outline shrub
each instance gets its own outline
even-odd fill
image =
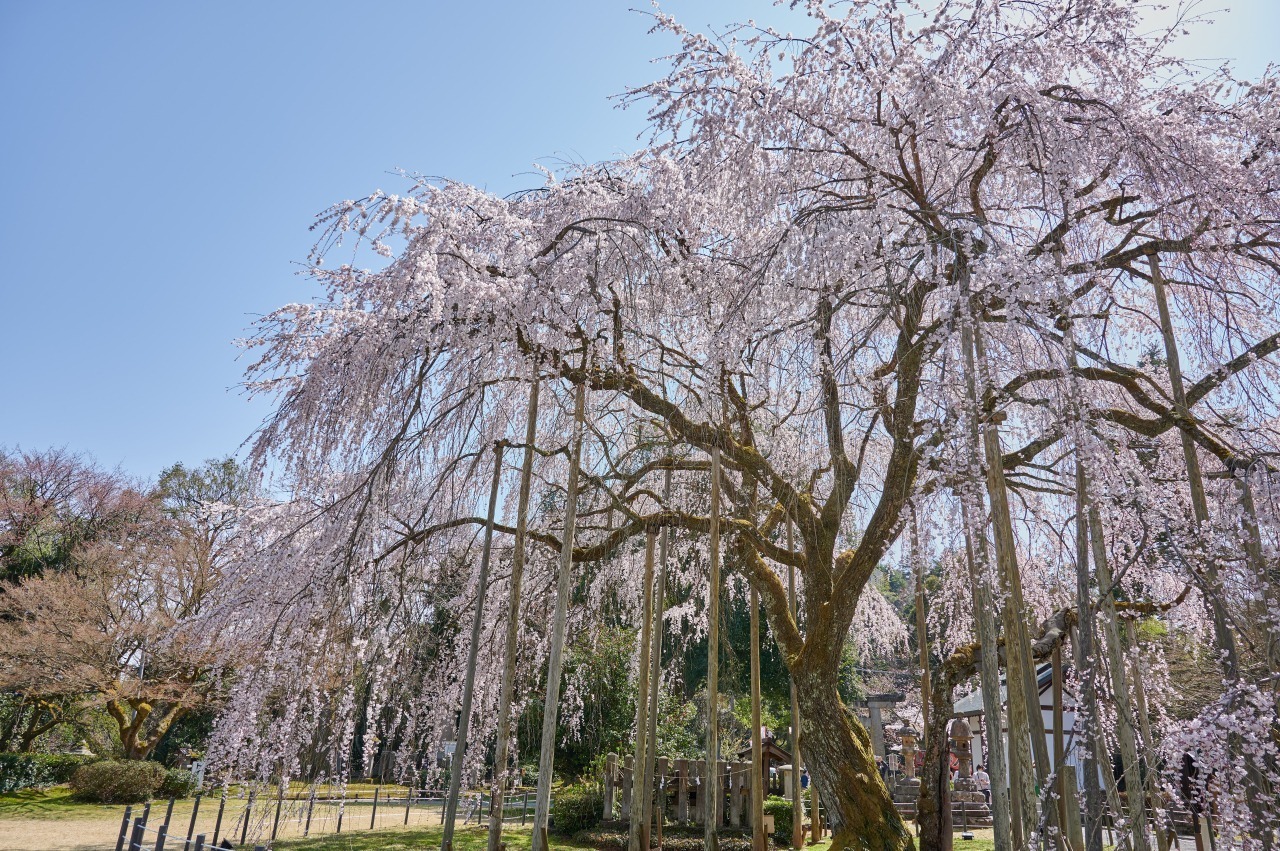
[[[792,802],[788,799],[776,796],[767,797],[764,803],[764,814],[774,816],[775,830],[774,837],[776,842],[781,845],[789,845],[791,840],[794,821]]]
[[[591,783],[569,784],[555,794],[551,809],[552,827],[556,833],[565,836],[571,836],[581,831],[596,827],[601,821],[603,817],[604,796],[600,785]]]
[[[155,762],[133,761],[102,761],[80,767],[73,776],[70,784],[77,797],[83,800],[117,804],[141,802],[152,798],[165,782],[168,771],[160,764]]]
[[[64,754],[0,753],[0,793],[16,791],[21,789],[54,785],[68,782],[77,769],[98,759],[93,755]]]
[[[185,798],[191,796],[196,790],[195,776],[192,772],[184,769],[170,769],[166,773],[163,781],[157,791],[157,795],[162,798]]]

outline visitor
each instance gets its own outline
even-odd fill
[[[976,766],[974,777],[978,790],[982,792],[986,803],[989,807],[991,799],[990,783],[991,783],[989,774],[985,771],[983,765],[980,764]]]

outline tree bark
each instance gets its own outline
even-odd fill
[[[836,684],[839,658],[839,647],[836,641],[823,642],[825,652],[820,660],[809,658],[792,667],[800,708],[805,720],[804,756],[813,787],[818,789],[832,829],[832,849],[859,849],[863,851],[905,851],[913,846],[911,836],[900,816],[876,767],[869,736],[859,723],[852,722],[840,698]]]
[[[947,730],[951,714],[945,709],[953,704],[954,685],[943,666],[939,665],[929,672],[928,686],[932,693],[933,711],[926,721],[923,768],[920,777],[920,790],[917,805],[920,851],[951,851],[953,843],[950,785],[950,766]]]

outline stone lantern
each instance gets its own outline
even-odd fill
[[[904,725],[900,731],[905,777],[910,778],[916,778],[916,760],[918,737],[918,733],[908,725]]]
[[[971,780],[972,776],[972,743],[973,737],[970,726],[963,718],[958,718],[952,722],[950,736],[953,742],[952,752],[956,755],[958,762],[959,781]]]

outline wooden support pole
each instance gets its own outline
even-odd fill
[[[1136,660],[1131,669],[1138,720],[1138,730],[1141,738],[1139,753],[1154,754],[1157,748],[1151,729],[1142,673],[1136,666]],[[1169,851],[1170,847],[1168,836],[1159,821],[1160,797],[1157,785],[1158,771],[1150,768],[1145,774],[1143,791],[1153,824],[1158,851]],[[1125,625],[1125,633],[1129,646],[1137,653],[1136,631],[1130,620]]]
[[[477,582],[476,602],[463,690],[457,740],[451,764],[449,793],[442,842],[442,851],[452,851],[454,828],[468,743],[470,717],[473,699],[476,668],[483,624],[484,607],[487,591],[496,509],[501,480],[503,447],[499,442],[494,448],[494,463],[481,560]]]
[[[640,650],[636,720],[636,745],[635,754],[636,778],[630,817],[628,845],[629,851],[647,851],[647,818],[650,793],[651,771],[645,768],[651,763],[648,743],[651,638],[653,614],[653,583],[656,542],[656,530],[651,528],[647,532],[642,588]]]
[[[554,759],[568,606],[573,568],[573,548],[586,400],[586,384],[578,384],[575,395],[574,420],[566,494],[564,529],[557,576],[557,590],[548,665],[547,690],[544,705],[532,844],[532,851],[547,851],[547,830],[554,766]]]
[[[502,676],[495,748],[494,783],[488,833],[487,851],[500,851],[503,820],[503,797],[508,776],[508,753],[511,734],[511,707],[513,699],[520,617],[520,600],[523,574],[526,558],[528,511],[537,427],[539,392],[539,382],[535,376],[530,385],[524,448],[518,496],[516,528],[514,538]]]
[[[1217,560],[1206,551],[1201,572],[1202,590],[1214,627],[1215,641],[1227,678],[1234,681],[1239,677],[1238,653],[1234,636],[1228,624],[1228,616],[1219,591]],[[1187,403],[1180,366],[1180,359],[1167,299],[1166,288],[1158,257],[1154,252],[1148,256],[1154,294],[1157,305],[1175,411],[1186,420],[1193,420]],[[1210,521],[1201,468],[1193,438],[1187,430],[1180,428],[1179,432],[1187,472],[1194,517],[1200,534],[1206,534]]]
[[[1063,772],[1065,759],[1063,696],[1063,669],[1060,643],[1053,647],[1051,658],[1052,672],[1053,763],[1059,831],[1058,840],[1059,847],[1067,851],[1067,798]]]
[[[1130,696],[1127,674],[1123,659],[1123,647],[1113,593],[1113,582],[1100,515],[1095,502],[1090,501],[1087,511],[1095,570],[1101,593],[1099,612],[1105,640],[1104,645],[1111,674],[1112,695],[1116,705],[1116,731],[1122,759],[1134,851],[1148,851],[1149,846],[1146,823],[1146,812],[1133,718],[1133,703]]]
[[[657,586],[654,597],[654,614],[651,638],[650,659],[648,725],[645,734],[648,742],[644,772],[652,788],[643,803],[641,840],[642,848],[648,851],[652,837],[651,832],[655,814],[654,795],[665,795],[662,782],[655,779],[655,772],[657,753],[657,720],[661,678],[662,641],[664,633],[664,622],[669,530],[664,525],[660,536]],[[665,475],[663,502],[664,506],[669,502],[671,486],[671,472],[669,468]],[[663,806],[659,803],[656,808],[657,832],[660,847]],[[658,774],[665,775],[665,769]]]
[[[719,780],[716,769],[719,755],[719,664],[720,590],[721,580],[720,557],[720,511],[721,461],[719,447],[713,447],[711,451],[712,462],[709,573],[708,582],[708,665],[707,682],[708,722],[703,796],[704,813],[704,840],[706,851],[718,851],[718,839],[716,819],[719,798]]]
[[[805,838],[804,825],[804,807],[800,782],[803,762],[800,746],[801,723],[797,687],[793,677],[790,681],[792,767],[791,796],[793,819],[791,843],[795,850],[803,847]],[[796,571],[793,564],[788,564],[788,604],[792,620],[799,626],[796,586]],[[794,545],[793,525],[789,517],[786,523],[786,541],[788,552],[792,552]]]
[[[968,493],[961,493],[961,513],[972,597],[979,640],[982,650],[980,661],[980,677],[984,716],[987,730],[984,740],[987,746],[986,769],[990,784],[990,803],[993,825],[993,839],[995,851],[1013,851],[1012,824],[1009,778],[1003,732],[1003,708],[1001,699],[997,631],[989,581],[990,554],[984,531],[973,526],[970,502],[981,506],[981,495],[971,483]],[[970,424],[975,439],[977,426],[974,419]]]
[[[1048,775],[1048,751],[1034,665],[1031,655],[1029,634],[1023,615],[1025,607],[1003,466],[1003,456],[997,424],[988,417],[981,426],[986,481],[995,545],[995,555],[1006,603],[1002,609],[1006,657],[1006,683],[1011,771],[1025,832],[1029,835],[1037,826],[1037,793],[1042,790]],[[981,375],[984,397],[988,386],[984,337],[975,323],[971,323],[972,353],[966,352],[966,370],[975,380]]]
[[[759,593],[752,584],[749,595],[750,615],[750,663],[752,735],[751,740],[752,755],[751,770],[751,806],[750,815],[752,830],[752,851],[767,851],[767,841],[763,821],[764,787],[767,778],[764,772],[761,721],[761,689]]]

